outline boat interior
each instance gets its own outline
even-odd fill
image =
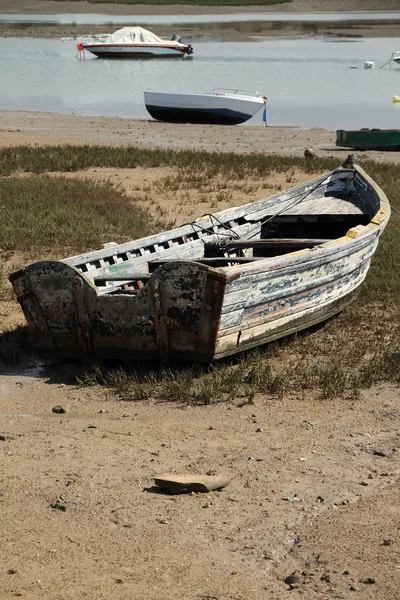
[[[96,286],[98,294],[135,294],[139,289],[144,287],[154,271],[163,264],[179,261],[194,261],[206,266],[221,269],[256,261],[262,258],[279,256],[305,249],[309,249],[344,236],[353,227],[368,224],[379,208],[362,189],[360,194],[349,193],[348,182],[342,179],[341,186],[329,179],[322,181],[310,191],[306,186],[293,189],[297,192],[280,196],[281,200],[274,202],[273,197],[242,207],[207,216],[176,229],[122,245],[112,244],[103,249],[62,261],[75,267]]]

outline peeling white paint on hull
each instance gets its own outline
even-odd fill
[[[228,209],[176,229],[120,245],[110,245],[103,249],[58,261],[42,261],[9,275],[40,354],[54,357],[187,359],[208,361],[250,348],[298,331],[327,319],[343,309],[357,294],[366,276],[380,236],[390,217],[390,206],[384,193],[358,165],[339,169],[292,189],[244,206]]]

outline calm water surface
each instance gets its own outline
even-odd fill
[[[194,46],[193,59],[109,60],[97,59],[88,53],[83,61],[76,58],[76,42],[59,40],[0,38],[0,109],[42,111],[148,119],[143,99],[143,89],[174,91],[205,92],[217,87],[253,90],[268,97],[269,124],[274,126],[323,127],[331,130],[367,127],[400,128],[400,104],[392,103],[392,95],[400,95],[400,66],[379,68],[400,45],[400,38],[364,39],[360,41],[309,39],[273,39],[251,43],[225,43],[190,40]],[[262,112],[247,123],[262,126]],[[376,69],[364,69],[364,61],[374,61]]]

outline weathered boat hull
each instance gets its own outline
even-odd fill
[[[177,357],[211,360],[216,339],[225,280],[216,270],[210,270],[194,263],[168,264],[160,268],[149,283],[133,297],[125,294],[110,296],[99,295],[78,270],[64,263],[47,261],[27,267],[22,276],[16,275],[12,279],[39,352],[45,356],[85,358],[158,358],[171,354]]]
[[[146,108],[150,115],[156,120],[173,123],[209,124],[224,125],[236,125],[244,123],[251,118],[251,115],[232,111],[228,109],[218,109],[214,110],[198,109],[163,108],[156,105],[146,105]]]
[[[144,97],[146,109],[154,119],[167,122],[230,125],[242,124],[252,117],[264,107],[264,99],[259,96],[247,96],[243,94],[218,92],[193,94],[195,93],[174,93],[151,91],[144,91]]]
[[[363,150],[390,150],[395,151],[400,149],[400,130],[363,129],[351,131],[343,130],[336,130],[336,145],[338,146]]]
[[[126,44],[118,46],[118,45],[95,44],[87,43],[83,45],[84,49],[90,52],[99,58],[115,59],[162,58],[182,57],[186,55],[191,54],[189,46],[165,44],[156,46],[136,45],[130,45]]]
[[[174,230],[125,244],[117,245],[61,261],[42,261],[9,275],[40,354],[53,357],[142,359],[146,358],[209,361],[260,345],[323,321],[337,313],[355,298],[366,276],[381,233],[389,218],[390,208],[385,195],[359,167],[342,169],[291,190],[243,207],[228,209],[217,214],[218,220],[207,217]],[[279,229],[290,230],[333,232],[334,239],[271,238]],[[242,236],[225,243],[223,251],[209,252],[229,228],[229,232]],[[256,224],[261,226],[258,239],[251,236]],[[273,211],[275,218],[264,219]],[[273,249],[286,247],[286,253]]]

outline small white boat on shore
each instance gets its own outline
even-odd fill
[[[263,107],[266,115],[266,98],[261,96],[257,93],[237,90],[216,89],[208,93],[173,93],[154,91],[144,91],[144,99],[147,110],[154,119],[167,122],[190,123],[225,124],[233,125],[242,123],[250,119]]]
[[[80,52],[86,50],[100,58],[145,58],[180,57],[192,54],[193,50],[192,46],[181,42],[181,37],[174,35],[171,40],[164,40],[153,33],[139,26],[134,27],[124,27],[111,34],[95,36],[87,36],[79,41],[77,47]]]

